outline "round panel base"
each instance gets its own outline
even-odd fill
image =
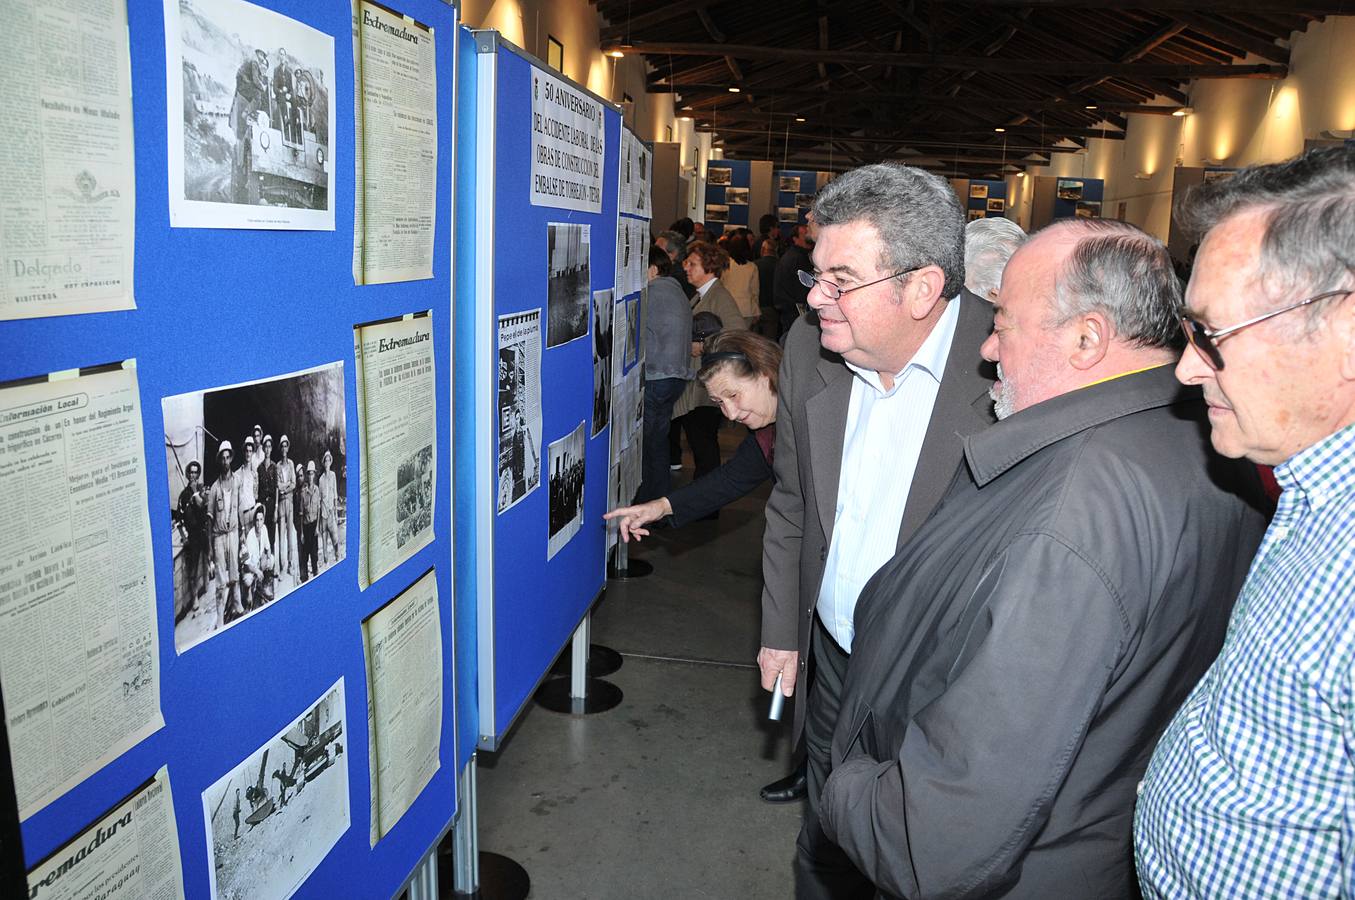
[[[479,888],[472,894],[452,890],[441,895],[456,900],[525,900],[530,891],[530,877],[524,868],[511,858],[495,853],[481,851],[478,856],[479,878]]]
[[[570,678],[557,678],[549,680],[537,689],[534,698],[538,705],[553,712],[574,715],[589,715],[608,711],[619,705],[623,697],[621,689],[612,683],[591,677],[586,680],[587,697],[583,698],[570,697]]]
[[[607,573],[607,579],[623,581],[638,578],[642,578],[652,574],[654,569],[652,564],[642,559],[628,559],[626,569],[617,568],[613,562],[608,562]]]
[[[623,656],[618,652],[601,644],[591,643],[589,647],[589,656],[586,677],[591,678],[600,678],[615,673],[623,666]],[[570,657],[567,652],[558,659],[550,671],[551,676],[568,676],[570,672]]]

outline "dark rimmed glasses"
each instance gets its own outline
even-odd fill
[[[1218,346],[1225,339],[1251,326],[1283,314],[1335,296],[1348,295],[1355,291],[1349,288],[1321,293],[1307,298],[1291,305],[1265,313],[1229,327],[1216,330],[1211,330],[1198,320],[1186,314],[1181,314],[1178,318],[1189,342],[1213,370],[1220,371],[1224,369],[1224,361]]]
[[[812,289],[817,285],[822,294],[831,301],[836,301],[844,294],[887,281],[891,279],[910,274],[921,267],[901,271],[866,283],[847,288],[843,288],[833,282],[821,279],[804,270],[797,270],[797,276],[800,283],[807,288]]]

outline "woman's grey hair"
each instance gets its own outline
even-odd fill
[[[1139,347],[1181,349],[1185,338],[1176,317],[1182,304],[1181,286],[1165,244],[1131,224],[1107,219],[1079,219],[1057,223],[1052,228],[1076,229],[1080,239],[1056,276],[1052,325],[1060,325],[1089,312],[1102,312],[1112,324],[1118,339]]]
[[[884,270],[903,271],[934,264],[945,274],[944,297],[951,298],[958,294],[964,284],[964,229],[963,214],[957,195],[946,180],[937,175],[915,168],[893,163],[882,163],[860,167],[837,177],[821,190],[815,199],[812,213],[814,222],[820,227],[865,222],[874,227],[881,239],[882,251],[879,266]]]
[[[1253,210],[1263,211],[1266,217],[1258,265],[1261,290],[1265,296],[1256,311],[1265,311],[1277,304],[1354,284],[1355,266],[1355,147],[1347,146],[1315,149],[1284,162],[1248,167],[1227,179],[1196,185],[1179,200],[1174,213],[1178,224],[1196,239],[1202,239],[1207,232],[1233,215]],[[1330,304],[1321,303],[1308,307],[1310,328],[1321,321]]]
[[[1026,239],[1026,233],[1012,220],[1002,217],[974,219],[965,227],[965,246],[964,250],[966,287],[977,296],[990,300],[1000,284],[1003,271],[1009,259]]]

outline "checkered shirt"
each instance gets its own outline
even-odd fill
[[[1284,493],[1244,583],[1220,654],[1180,709],[1160,740],[1140,788],[1134,827],[1137,868],[1144,895],[1150,898],[1347,898],[1355,896],[1355,446],[1355,426],[1348,427],[1291,458],[1274,471]]]

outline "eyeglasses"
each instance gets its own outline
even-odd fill
[[[921,267],[916,267],[912,269],[905,270],[862,284],[847,288],[842,288],[833,282],[821,279],[804,270],[797,270],[797,276],[800,283],[807,288],[811,289],[816,285],[826,298],[832,301],[836,301],[844,294],[877,284],[894,278],[910,274]]]
[[[1213,370],[1220,371],[1224,369],[1224,361],[1218,346],[1225,339],[1251,326],[1288,312],[1328,298],[1352,294],[1351,288],[1321,293],[1285,307],[1265,313],[1242,322],[1222,329],[1211,330],[1198,320],[1186,314],[1179,315],[1180,323],[1189,342]]]

